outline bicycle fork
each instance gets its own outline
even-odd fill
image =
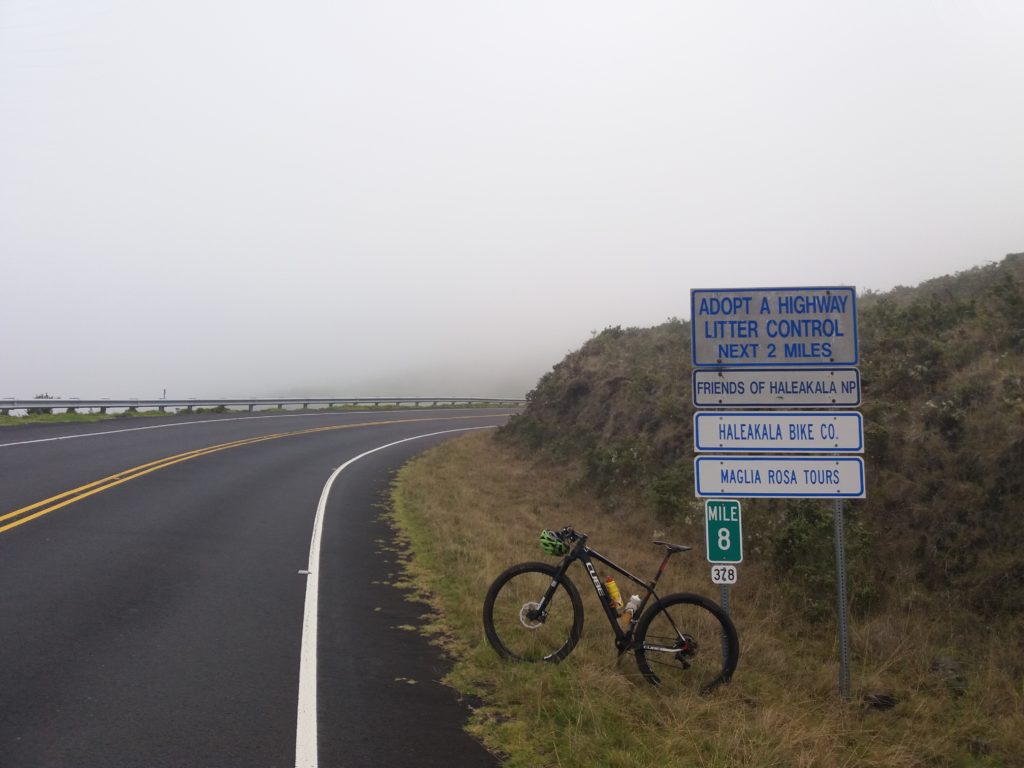
[[[520,618],[522,623],[529,628],[534,628],[546,622],[548,615],[548,609],[561,580],[565,578],[569,566],[573,558],[569,557],[562,563],[542,597],[539,603],[533,604],[527,603],[523,608]],[[532,627],[526,623],[526,619],[535,623]]]

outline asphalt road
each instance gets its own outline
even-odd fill
[[[414,454],[465,429],[500,424],[508,411],[424,411],[167,418],[70,425],[27,426],[0,430],[0,714],[0,767],[45,766],[319,766],[494,766],[498,762],[462,731],[468,707],[439,682],[446,661],[413,630],[428,607],[410,602],[390,583],[399,570],[381,510],[391,474]],[[308,584],[314,577],[319,590],[316,600],[312,713],[301,714],[300,665]],[[361,455],[335,478],[324,507],[319,570],[309,563],[314,524],[323,489],[338,467]]]

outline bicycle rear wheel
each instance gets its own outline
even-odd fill
[[[487,638],[492,647],[504,658],[528,662],[561,660],[571,652],[582,634],[583,606],[576,586],[566,576],[556,579],[558,569],[546,563],[532,562],[513,566],[500,575],[491,586],[485,598],[483,610],[483,622]],[[554,583],[554,590],[543,614],[538,610],[543,598]]]
[[[736,629],[728,615],[714,602],[700,595],[677,593],[668,596],[651,606],[639,620],[635,636],[636,640],[635,655],[639,669],[651,684],[669,689],[687,689],[704,694],[731,678],[739,659],[739,643]]]

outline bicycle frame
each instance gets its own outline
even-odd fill
[[[651,597],[660,600],[655,589],[658,582],[664,573],[673,551],[667,551],[653,580],[645,581],[631,573],[587,545],[587,535],[577,532],[578,539],[571,552],[564,557],[556,575],[537,608],[537,613],[546,617],[548,603],[552,598],[557,587],[559,579],[565,576],[572,563],[578,561],[582,563],[589,576],[600,603],[616,638],[616,646],[621,654],[632,648],[633,635],[637,622]],[[645,593],[626,630],[622,628],[616,608],[611,605],[611,600],[593,564],[595,560],[601,563],[627,578],[644,589]]]

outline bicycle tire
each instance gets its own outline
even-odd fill
[[[583,606],[577,587],[566,577],[557,578],[558,585],[550,603],[545,618],[531,617],[526,614],[531,606],[536,607],[556,577],[559,569],[546,563],[528,562],[512,566],[497,577],[487,592],[483,607],[483,623],[488,642],[502,658],[526,662],[557,662],[565,658],[573,649],[582,635],[583,619]]]
[[[649,607],[641,617],[636,628],[634,653],[641,672],[650,684],[667,689],[689,689],[703,694],[730,680],[738,663],[740,650],[737,631],[730,617],[718,604],[700,595],[685,593],[676,593],[667,596]]]

